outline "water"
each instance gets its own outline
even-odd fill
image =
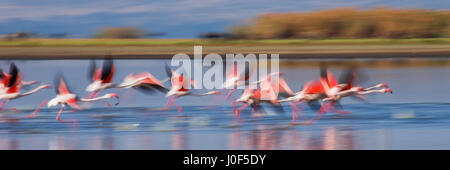
[[[29,114],[45,99],[50,99],[55,96],[53,88],[9,102],[4,107],[16,107],[20,112],[3,110],[0,119],[0,149],[450,149],[450,100],[448,88],[450,84],[450,67],[423,66],[418,67],[367,68],[363,70],[370,79],[362,85],[368,86],[383,82],[389,84],[394,94],[376,94],[368,96],[369,104],[347,99],[342,100],[344,109],[353,113],[348,115],[327,114],[312,125],[302,125],[290,126],[291,118],[290,106],[283,104],[284,113],[274,112],[267,106],[264,117],[251,117],[249,109],[242,112],[238,121],[234,120],[234,114],[228,101],[211,96],[199,97],[182,97],[175,103],[183,107],[183,112],[178,112],[174,109],[167,111],[160,110],[167,101],[163,94],[147,95],[131,90],[107,90],[107,92],[115,92],[122,96],[120,106],[106,107],[103,102],[81,105],[87,109],[73,113],[67,108],[63,115],[64,124],[55,120],[59,108],[44,108],[36,119],[28,119],[23,117]],[[29,60],[27,61],[15,61],[27,80],[38,80],[44,83],[52,83],[55,70],[62,70],[73,91],[81,96],[88,95],[84,90],[88,83],[87,74],[88,60],[55,60],[49,61]],[[114,82],[120,82],[128,73],[148,71],[160,79],[165,79],[164,66],[169,60],[116,60],[117,72]],[[283,67],[279,70],[285,72],[287,82],[295,92],[308,80],[317,78],[318,70],[313,67]],[[316,114],[307,108],[297,122],[302,122]],[[231,96],[236,99],[240,94],[239,90]],[[211,109],[204,109],[209,104],[216,104]],[[338,74],[341,70],[333,67],[332,71]],[[3,62],[2,68],[7,70],[7,62]],[[197,90],[202,92],[207,90]]]

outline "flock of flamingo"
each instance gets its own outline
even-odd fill
[[[325,66],[321,66],[320,71],[320,75],[317,80],[308,81],[299,92],[294,93],[283,78],[284,73],[279,72],[270,74],[258,81],[254,82],[249,82],[250,75],[248,72],[238,73],[236,65],[227,74],[226,82],[222,85],[224,89],[228,89],[232,88],[224,98],[229,99],[231,94],[240,86],[248,85],[241,96],[237,99],[231,102],[235,118],[238,118],[240,112],[245,108],[251,106],[251,114],[261,107],[261,103],[267,103],[271,106],[281,109],[281,103],[289,102],[292,110],[292,120],[291,124],[294,124],[299,115],[306,105],[318,112],[315,116],[300,124],[310,124],[326,112],[334,112],[340,114],[346,114],[351,113],[340,109],[339,101],[345,97],[353,97],[362,100],[366,100],[364,96],[373,93],[393,93],[386,83],[381,83],[371,87],[365,88],[357,85],[355,80],[357,77],[354,69],[350,69],[341,75],[339,82]],[[115,67],[112,59],[105,59],[102,68],[97,68],[95,61],[92,60],[89,71],[89,75],[92,82],[87,86],[86,91],[91,93],[88,98],[80,98],[75,94],[71,92],[62,74],[57,74],[55,82],[56,97],[48,101],[44,100],[34,112],[25,117],[33,119],[46,103],[48,107],[61,106],[55,120],[61,121],[61,115],[67,104],[74,110],[82,110],[78,103],[83,102],[91,102],[114,98],[118,100],[114,105],[119,105],[119,96],[115,93],[109,93],[99,97],[95,97],[103,90],[113,88],[130,88],[152,92],[158,91],[165,94],[168,99],[167,106],[163,109],[170,109],[172,105],[182,113],[182,108],[174,103],[176,99],[183,96],[195,96],[218,95],[223,94],[218,91],[211,91],[200,94],[192,93],[188,86],[196,86],[194,81],[189,78],[189,77],[175,71],[166,66],[166,72],[169,77],[163,80],[159,80],[151,74],[147,72],[136,74],[132,73],[125,77],[121,84],[115,84],[113,81]],[[4,109],[4,104],[9,101],[24,97],[37,92],[43,89],[51,88],[51,84],[41,85],[27,92],[21,92],[21,89],[26,86],[30,86],[39,82],[37,81],[24,81],[23,76],[15,64],[11,63],[9,72],[5,72],[0,69],[0,109]],[[171,82],[171,87],[167,88],[164,84],[167,80]],[[275,75],[278,81],[271,81]],[[242,103],[240,107],[235,106]],[[11,110],[17,111],[17,109],[13,108]],[[110,106],[108,102],[105,103]]]

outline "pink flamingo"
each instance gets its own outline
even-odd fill
[[[227,73],[226,76],[226,80],[222,86],[223,89],[228,89],[232,88],[228,93],[225,98],[228,99],[231,95],[236,89],[237,88],[243,85],[249,80],[250,75],[251,74],[247,71],[244,72],[244,76],[242,76],[242,72],[240,73],[238,73],[238,68],[237,64],[233,64],[233,66],[232,70]]]
[[[60,117],[63,110],[66,104],[73,108],[77,110],[82,110],[82,109],[78,104],[78,102],[92,102],[100,100],[112,98],[116,98],[118,102],[114,105],[119,105],[119,100],[118,96],[114,93],[110,93],[106,94],[103,96],[95,98],[91,98],[87,99],[81,98],[81,99],[76,96],[76,94],[71,93],[68,88],[62,76],[60,76],[60,78],[56,80],[56,88],[57,86],[56,92],[57,94],[55,98],[51,99],[48,103],[48,107],[52,107],[57,105],[61,105],[61,107],[56,118],[56,120],[60,121]]]
[[[251,83],[249,87],[245,89],[243,93],[240,98],[231,103],[233,108],[234,108],[236,117],[238,116],[240,111],[250,105],[252,105],[252,114],[255,110],[261,102],[268,103],[281,109],[281,105],[280,105],[278,100],[278,96],[285,96],[285,97],[294,95],[292,91],[286,83],[283,78],[280,77],[278,82],[271,82],[272,76],[277,75],[282,75],[282,73],[278,72],[277,73],[273,73],[267,76],[261,80],[257,82]],[[236,110],[235,104],[240,102],[245,104]],[[258,83],[261,86],[255,90],[255,87]]]
[[[2,108],[4,104],[10,100],[12,100],[26,96],[37,92],[41,90],[41,89],[50,88],[50,85],[43,85],[36,88],[27,92],[23,93],[20,92],[22,83],[22,79],[23,77],[14,63],[11,63],[10,74],[3,74],[4,77],[2,79],[0,85],[1,83],[0,94],[0,99],[3,100],[0,104],[0,109]],[[13,110],[17,111],[14,107]]]
[[[142,90],[153,92],[155,90],[157,90],[161,92],[167,92],[168,90],[163,84],[164,81],[161,81],[156,78],[151,74],[147,72],[142,72],[144,73],[134,74],[132,73],[125,77],[124,80],[118,87],[123,88],[136,88]]]
[[[178,110],[180,113],[182,110],[182,108],[178,106],[174,103],[177,98],[183,96],[189,96],[187,95],[194,96],[201,96],[214,95],[218,95],[221,93],[217,91],[210,91],[205,93],[199,94],[191,93],[191,91],[187,88],[191,85],[195,86],[195,82],[188,77],[186,76],[181,75],[171,69],[166,65],[166,72],[170,78],[172,86],[165,96],[169,98],[167,104],[166,109],[169,109],[171,105],[175,106]]]
[[[102,90],[103,90],[116,87],[114,83],[112,81],[114,76],[115,70],[114,64],[112,59],[106,59],[103,64],[103,68],[96,69],[96,65],[94,60],[91,62],[89,74],[91,79],[92,79],[92,83],[87,86],[86,91],[91,92],[89,96],[89,98],[93,98],[96,94]]]

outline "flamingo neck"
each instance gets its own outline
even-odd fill
[[[369,87],[363,90],[367,91],[370,90],[381,87],[380,84],[377,84],[377,85],[370,87]]]
[[[47,85],[43,85],[41,86],[40,86],[34,89],[27,92],[21,94],[21,96],[26,96],[34,93],[40,90],[49,87]]]
[[[191,93],[192,96],[202,96],[213,95],[216,93],[211,93],[215,91],[208,91],[210,92],[200,93],[202,94],[197,94]]]
[[[106,95],[102,96],[94,98],[87,99],[85,98],[81,98],[80,101],[85,102],[91,102],[105,99],[110,98]]]
[[[377,93],[385,93],[385,89],[380,89],[376,90],[371,90],[358,92],[358,94],[362,94],[362,95],[366,94]]]

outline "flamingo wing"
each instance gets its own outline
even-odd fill
[[[17,83],[18,78],[19,74],[19,71],[17,67],[14,63],[11,63],[10,68],[10,74],[11,76],[8,82],[7,86],[10,87]]]
[[[96,69],[96,65],[95,60],[91,60],[90,65],[89,63],[88,74],[88,80],[90,80],[95,81]]]
[[[279,78],[278,87],[278,92],[279,96],[285,97],[289,97],[294,95],[293,91],[290,88],[287,84],[285,80],[283,78]]]
[[[339,83],[342,84],[346,84],[344,88],[341,90],[347,90],[353,87],[355,79],[355,72],[354,68],[350,68],[348,69],[342,74],[341,75],[339,79]]]
[[[155,85],[162,86],[163,88],[163,84],[155,77],[151,74],[147,72],[143,73],[141,73],[136,75],[136,77],[146,77],[146,78],[142,80],[142,83]]]
[[[171,78],[172,78],[172,70],[166,63],[165,67],[165,71],[168,77]]]
[[[331,88],[336,86],[337,84],[338,86],[338,83],[334,75],[330,72],[328,72],[327,75],[328,75],[327,79],[329,87],[331,87]]]
[[[55,81],[55,87],[56,93],[61,95],[66,94],[70,94],[70,92],[65,80],[64,81],[64,76],[63,78],[62,74],[58,74],[56,77],[54,83]]]
[[[312,81],[308,83],[307,83],[304,88],[305,89],[303,89],[306,94],[311,94],[324,93],[324,89],[322,83],[319,81],[312,82]]]
[[[101,77],[102,83],[111,83],[114,75],[115,68],[112,59],[108,59],[104,61],[103,67],[101,73]]]
[[[78,105],[77,101],[78,101],[77,97],[75,97],[68,99],[66,102],[69,106],[73,108],[78,110],[82,110],[82,108]]]
[[[16,93],[20,91],[20,83],[22,80],[22,76],[19,71],[17,67],[14,63],[11,63],[10,70],[10,75],[8,82],[7,80],[7,85],[8,89],[7,93]]]

